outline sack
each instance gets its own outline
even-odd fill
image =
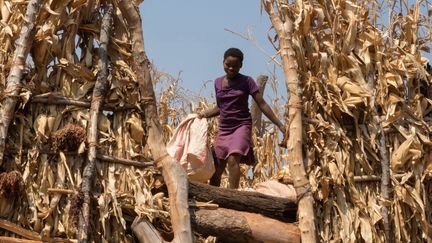
[[[293,200],[293,201],[297,200],[297,195],[294,186],[290,184],[286,185],[279,182],[275,180],[270,180],[264,182],[258,183],[254,186],[254,190],[261,193],[272,196],[277,197],[287,198]]]
[[[196,114],[190,114],[181,122],[175,130],[173,135],[167,145],[167,150],[168,154],[176,159],[180,164],[188,175],[189,179],[201,182],[207,182],[215,172],[213,157],[210,150],[207,146],[207,131],[208,127],[206,119],[198,119]]]

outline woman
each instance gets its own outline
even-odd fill
[[[238,48],[229,48],[224,54],[223,65],[226,75],[216,79],[214,83],[216,95],[217,106],[207,110],[198,114],[198,118],[209,118],[220,115],[218,131],[214,146],[214,151],[220,163],[216,166],[216,171],[211,180],[212,185],[219,186],[223,171],[228,164],[229,180],[229,188],[239,188],[240,174],[240,163],[245,163],[249,165],[254,165],[255,161],[252,144],[252,121],[248,103],[249,94],[251,95],[262,112],[283,132],[284,126],[276,116],[268,104],[266,103],[255,82],[251,77],[239,73],[243,62],[243,53]]]

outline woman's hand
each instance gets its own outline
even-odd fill
[[[205,113],[206,112],[198,112],[197,114],[199,119],[206,118]]]
[[[288,137],[288,133],[284,130],[282,130],[283,137],[281,142],[278,145],[283,148],[287,148]]]
[[[206,118],[211,118],[215,116],[219,115],[220,112],[218,107],[216,106],[212,108],[210,108],[208,109],[197,113],[199,119]]]
[[[279,130],[284,134],[286,130],[284,125],[281,123],[278,125]]]

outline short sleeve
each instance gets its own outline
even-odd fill
[[[249,77],[247,79],[249,91],[249,94],[252,95],[259,91],[259,89],[256,83],[253,78]]]

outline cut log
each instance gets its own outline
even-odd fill
[[[155,228],[148,220],[137,217],[136,217],[134,221],[131,226],[131,228],[137,238],[138,238],[139,242],[142,242],[161,243],[165,242],[159,233]]]
[[[243,212],[221,208],[215,210],[201,209],[195,211],[191,210],[191,221],[193,229],[200,234],[216,236],[220,240],[224,242],[270,242],[287,243],[300,242],[300,231],[296,225],[288,223],[284,223],[274,219],[268,218],[258,214]]]
[[[241,211],[245,211],[254,213],[258,213],[268,217],[280,220],[286,222],[294,222],[296,219],[297,205],[295,201],[286,198],[269,196],[258,192],[240,191],[233,189],[220,188],[197,182],[191,182],[189,184],[189,197],[199,201],[211,201],[211,202],[219,205],[219,207],[227,208]]]
[[[217,237],[219,241],[226,242],[268,242],[289,243],[300,242],[300,232],[297,226],[291,223],[286,223],[257,214],[232,210],[223,208],[215,209],[191,209],[190,213],[192,226],[194,231],[205,236],[213,236]],[[150,222],[145,219],[141,219],[137,217],[134,221],[131,227],[139,242],[154,242],[161,243],[166,242]]]

